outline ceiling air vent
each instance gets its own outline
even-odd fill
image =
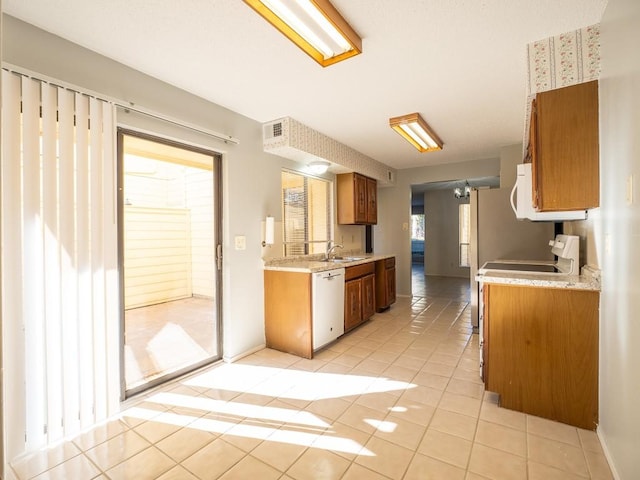
[[[274,138],[281,137],[283,133],[283,128],[282,121],[277,121],[277,122],[266,124],[264,126],[264,140],[269,140]]]

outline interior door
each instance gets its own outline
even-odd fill
[[[118,130],[119,174],[119,252],[122,337],[121,342],[122,385],[123,397],[127,397],[221,358],[221,343],[220,275],[216,255],[219,248],[221,224],[220,207],[220,154],[127,130]]]

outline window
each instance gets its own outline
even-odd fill
[[[459,207],[459,267],[470,267],[470,257],[469,248],[471,231],[470,233],[470,204],[461,204]]]
[[[284,170],[282,174],[283,235],[285,256],[321,253],[325,251],[326,244],[332,237],[332,183],[326,180]]]
[[[411,214],[411,240],[420,240],[424,241],[425,237],[425,218],[424,214]]]

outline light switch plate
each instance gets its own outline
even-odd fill
[[[246,237],[244,236],[235,236],[234,240],[235,250],[246,250]]]

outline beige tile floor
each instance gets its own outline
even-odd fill
[[[170,374],[213,357],[218,357],[217,346],[217,332],[214,303],[212,299],[199,297],[188,298],[127,310],[125,316],[126,343],[125,348],[125,374],[127,389],[132,389],[164,375]]]
[[[12,466],[18,479],[179,479],[192,480],[225,479],[342,480],[413,479],[612,479],[597,434],[498,407],[495,395],[485,392],[478,376],[478,341],[469,324],[469,310],[465,301],[451,300],[460,284],[424,297],[400,298],[392,308],[342,338],[310,361],[266,348],[233,364],[219,364],[151,392],[127,405],[119,417],[60,446],[39,453]]]

